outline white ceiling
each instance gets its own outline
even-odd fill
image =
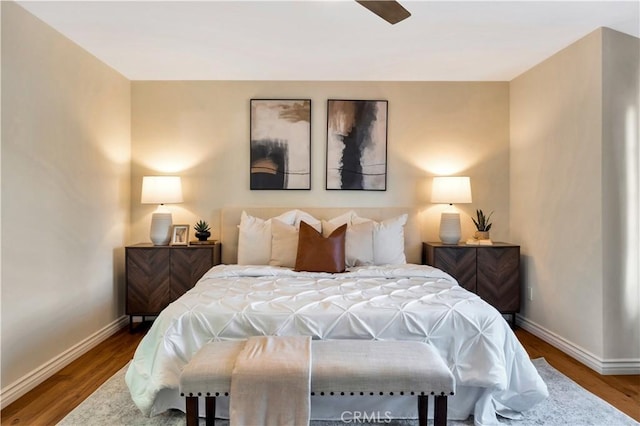
[[[609,1],[569,2],[549,1],[535,2],[513,1],[400,1],[413,15],[396,25],[390,25],[354,1],[237,1],[19,1],[23,7],[131,80],[265,80],[508,81],[599,27],[604,26],[640,37],[640,5],[639,1],[617,2]]]

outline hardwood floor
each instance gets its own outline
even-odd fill
[[[133,356],[136,347],[144,335],[143,331],[131,335],[127,326],[77,359],[0,412],[1,425],[16,425],[43,426],[54,425],[92,393],[102,384],[125,365]]]
[[[130,360],[144,332],[130,334],[126,327],[63,369],[30,392],[7,407],[0,413],[1,425],[54,425]],[[550,364],[582,386],[640,422],[640,375],[628,376],[602,376],[524,330],[518,328],[516,335],[532,358],[545,357]]]

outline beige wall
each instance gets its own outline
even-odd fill
[[[511,234],[515,242],[521,244],[524,257],[525,285],[532,288],[533,300],[525,300],[523,314],[529,324],[572,351],[575,356],[596,369],[606,369],[610,356],[634,360],[637,369],[639,321],[632,322],[638,308],[637,288],[628,295],[622,296],[618,257],[632,254],[619,244],[630,223],[637,220],[624,210],[624,196],[616,197],[614,192],[625,187],[628,174],[621,167],[622,156],[617,156],[625,139],[613,127],[622,124],[621,104],[637,108],[637,62],[635,70],[620,65],[634,44],[619,46],[613,31],[600,29],[583,38],[512,81],[510,85],[511,139]],[[612,310],[624,304],[635,307],[634,316],[612,314]],[[619,97],[635,86],[636,95]],[[633,337],[625,338],[627,332],[635,333]],[[637,239],[635,263],[637,269]],[[635,300],[626,299],[635,295]]]
[[[74,347],[78,343],[117,320],[123,315],[122,248],[128,237],[130,145],[130,83],[122,76],[35,18],[13,2],[2,2],[2,200],[2,273],[1,328],[3,406],[17,390],[12,386],[27,377],[37,377],[42,366]]]
[[[219,229],[219,209],[225,206],[368,206],[408,206],[425,208],[426,239],[437,240],[440,213],[443,207],[429,204],[431,177],[435,174],[471,175],[474,204],[457,206],[465,213],[473,212],[475,208],[495,211],[493,237],[501,240],[508,239],[509,113],[508,83],[368,82],[289,82],[193,81],[189,82],[132,82],[132,197],[131,208],[132,242],[147,241],[151,214],[155,206],[139,204],[141,177],[146,174],[176,173],[183,177],[185,204],[169,206],[174,213],[174,223],[194,223],[199,217],[213,222],[215,238]],[[312,102],[312,189],[308,191],[249,191],[249,102],[251,98],[310,98]],[[386,192],[362,191],[325,191],[326,103],[329,98],[356,99],[385,99],[389,101],[388,144],[388,179]],[[474,231],[471,218],[462,214],[463,238],[470,237]]]
[[[604,301],[604,355],[606,359],[640,359],[640,178],[639,108],[640,86],[640,39],[608,29],[603,29],[603,154],[602,158],[603,178],[603,251],[605,256],[603,289]]]
[[[602,194],[601,138],[602,128],[601,105],[601,34],[598,30],[528,71],[511,82],[511,225],[514,242],[521,244],[525,262],[525,283],[533,289],[533,300],[524,302],[524,316],[598,356],[602,356],[602,273],[602,229],[601,216]]]

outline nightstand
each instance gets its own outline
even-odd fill
[[[423,243],[423,263],[441,269],[456,278],[461,286],[470,291],[475,293],[502,313],[511,315],[511,325],[515,328],[515,314],[520,311],[521,284],[520,279],[520,246],[506,243],[495,242],[489,246],[458,244],[451,245],[435,242]]]
[[[125,247],[126,289],[126,313],[129,317],[131,330],[133,316],[144,316],[156,316],[168,305],[194,286],[197,281],[213,266],[221,263],[221,244],[185,246],[154,246],[150,243],[143,243]]]

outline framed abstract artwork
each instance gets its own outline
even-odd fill
[[[326,167],[326,190],[369,190],[386,191],[387,157],[387,120],[388,102],[384,100],[335,100],[329,99],[327,110],[327,144]]]
[[[308,190],[311,186],[311,125],[310,121],[311,113],[311,99],[282,100],[276,99],[251,99],[250,104],[250,190]]]

